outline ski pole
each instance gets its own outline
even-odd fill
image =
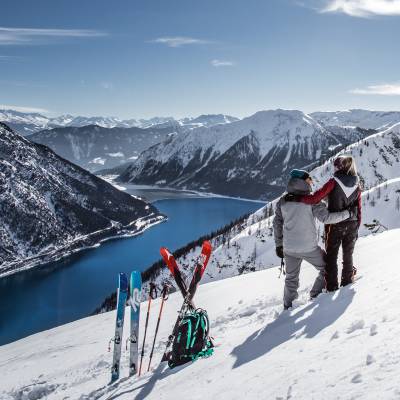
[[[154,283],[150,283],[149,294],[148,304],[146,320],[145,325],[145,329],[142,347],[140,364],[138,377],[139,375],[140,377],[141,373],[142,363],[144,355],[144,350],[147,332],[148,323],[151,304],[151,300],[156,298],[157,294],[156,287]]]
[[[150,370],[151,363],[153,355],[156,339],[158,332],[161,317],[163,309],[164,303],[168,298],[168,295],[169,289],[168,285],[164,285],[162,292],[162,299],[159,312],[157,323],[154,336],[152,347],[149,360],[147,372]]]
[[[285,276],[286,274],[284,259],[282,257],[281,262],[280,271],[279,278],[279,280],[282,274]]]

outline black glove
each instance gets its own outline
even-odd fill
[[[283,249],[283,247],[282,246],[278,246],[277,248],[276,246],[276,254],[278,258],[284,258]]]
[[[358,217],[358,206],[356,205],[354,205],[348,208],[349,214],[350,214],[349,219],[357,219]]]
[[[294,194],[290,193],[288,193],[283,197],[284,201],[289,202],[300,202],[301,200],[301,195]]]

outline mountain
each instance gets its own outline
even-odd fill
[[[348,146],[337,154],[351,154],[355,159],[359,174],[362,182],[365,189],[369,189],[386,181],[400,176],[400,123],[398,123],[378,133],[371,135]],[[312,171],[315,184],[319,186],[326,182],[332,174],[333,168],[333,157],[325,163]]]
[[[42,130],[26,137],[33,142],[43,144],[49,147],[60,156],[92,172],[102,169],[108,169],[121,166],[125,163],[131,162],[137,158],[141,152],[154,145],[166,139],[168,136],[177,133],[173,127],[168,127],[148,128],[144,129],[136,127],[128,128],[107,128],[96,125],[90,125],[81,127],[69,127],[55,128],[48,130]]]
[[[310,116],[299,111],[283,110],[260,111],[247,118],[227,124],[198,128],[185,132],[177,137],[173,137],[143,152],[138,159],[118,178],[122,181],[143,184],[151,184],[166,185],[179,188],[206,191],[226,195],[253,198],[272,199],[282,192],[287,173],[293,168],[309,166],[342,146],[364,137],[368,133],[363,130],[336,127],[330,130],[322,126]]]
[[[137,233],[153,223],[159,222],[163,218],[154,207],[144,202],[116,189],[108,183],[58,156],[46,146],[35,144],[17,134],[4,124],[0,124],[0,274],[10,273],[22,268],[26,268],[55,259],[81,248],[95,245],[105,238],[122,234]]]
[[[2,385],[0,391],[0,397],[5,400],[26,399],[116,399],[120,400],[185,399],[195,390],[197,398],[226,400],[253,399],[294,399],[298,400],[321,399],[374,399],[391,400],[399,398],[398,374],[400,335],[400,326],[398,322],[398,283],[400,279],[397,257],[400,229],[358,239],[355,250],[355,260],[359,269],[359,278],[355,284],[342,288],[334,294],[322,294],[312,302],[308,300],[310,287],[317,273],[307,262],[302,267],[299,296],[292,311],[282,312],[283,279],[278,280],[278,267],[199,286],[195,297],[196,305],[207,310],[210,318],[210,332],[216,343],[213,356],[170,370],[164,364],[159,365],[166,340],[171,331],[182,301],[180,293],[172,293],[165,305],[156,342],[151,372],[128,378],[128,359],[123,352],[121,359],[121,379],[109,386],[112,354],[105,349],[115,326],[115,312],[110,312],[76,321],[0,347]],[[148,332],[153,333],[157,322],[156,313],[160,306],[160,299],[156,299],[152,305]],[[143,338],[147,302],[142,302],[139,343]],[[127,308],[124,333],[128,333],[130,320]],[[145,349],[148,356],[153,338],[150,334]]]
[[[48,128],[53,126],[49,118],[38,113],[29,113],[21,112],[13,110],[0,110],[0,122],[6,123],[10,127],[15,131],[22,135],[27,135],[40,130]]]
[[[32,134],[45,129],[51,129],[57,127],[81,127],[89,125],[96,125],[105,128],[127,128],[138,127],[143,129],[152,127],[157,128],[174,128],[178,127],[189,130],[201,126],[210,126],[223,123],[228,123],[238,120],[237,118],[221,114],[213,115],[202,115],[196,118],[185,118],[176,120],[172,117],[156,117],[148,119],[122,119],[115,117],[109,117],[97,116],[93,117],[65,115],[51,118],[37,113],[28,113],[5,109],[0,109],[0,122],[5,123],[20,134],[25,135]]]
[[[383,129],[400,122],[400,111],[394,111],[389,112],[383,111],[373,111],[358,109],[352,109],[347,111],[325,112],[316,112],[309,114],[317,121],[326,126],[335,126],[358,127],[366,129]]]

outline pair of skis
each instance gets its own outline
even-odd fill
[[[130,316],[131,314],[130,329],[130,335],[127,340],[130,344],[129,371],[129,376],[133,375],[137,372],[138,358],[138,345],[139,329],[140,311],[141,289],[142,284],[141,279],[141,274],[137,271],[133,271],[130,277],[129,292]],[[120,273],[118,278],[117,301],[117,309],[115,331],[115,337],[109,342],[114,341],[114,348],[111,375],[111,383],[119,379],[120,371],[120,363],[122,344],[123,328],[124,324],[125,308],[128,297],[128,281],[125,273]]]
[[[165,351],[163,356],[161,362],[169,361],[171,356],[171,347],[178,330],[181,319],[182,319],[187,311],[191,309],[196,309],[193,303],[193,299],[200,281],[204,273],[211,255],[212,249],[211,243],[209,241],[205,241],[202,246],[201,253],[196,263],[195,269],[190,283],[188,288],[174,257],[167,248],[164,247],[160,249],[160,253],[164,261],[168,267],[175,280],[176,283],[184,298],[184,301],[180,310],[171,335],[169,336]]]
[[[188,288],[174,257],[166,248],[161,248],[160,252],[184,298],[184,300],[172,332],[168,339],[167,346],[161,361],[169,361],[171,353],[170,349],[177,332],[181,320],[185,314],[190,309],[195,309],[193,302],[193,298],[196,292],[197,288],[206,268],[211,255],[212,249],[210,242],[206,241],[203,244],[201,253],[197,261],[191,281]],[[138,347],[140,312],[140,305],[142,284],[140,271],[133,271],[130,276],[129,293],[130,314],[131,318],[130,325],[130,335],[128,339],[130,343],[129,372],[129,376],[135,375],[138,371],[140,377],[142,366],[143,356],[149,318],[151,301],[157,297],[154,284],[150,284],[148,307],[146,318],[145,329],[139,369],[138,368],[138,360],[139,354]],[[125,308],[128,297],[128,281],[125,273],[120,273],[118,279],[117,302],[117,309],[115,331],[115,337],[109,342],[114,341],[114,347],[111,377],[111,383],[119,379],[120,371],[120,361],[121,355]],[[149,372],[154,351],[155,344],[165,300],[168,298],[168,286],[164,286],[162,296],[162,300],[160,308],[147,370]]]
[[[154,284],[150,283],[149,299],[145,327],[140,363],[138,363],[139,354],[138,345],[139,333],[140,311],[141,293],[142,287],[141,274],[137,271],[133,271],[130,277],[129,294],[130,316],[131,314],[130,329],[130,335],[126,342],[126,346],[130,342],[129,367],[129,376],[135,375],[136,373],[141,374],[145,343],[149,318],[151,301],[157,297],[156,288]],[[111,376],[111,383],[119,379],[121,353],[125,308],[128,296],[128,282],[125,273],[120,273],[118,279],[116,325],[114,338],[109,342],[114,341],[114,349]],[[162,300],[158,317],[155,334],[147,370],[150,370],[151,363],[159,327],[164,304],[168,297],[168,286],[164,286],[162,293]]]

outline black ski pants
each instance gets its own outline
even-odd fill
[[[338,289],[338,266],[337,259],[340,246],[342,245],[343,259],[343,266],[342,271],[341,286],[344,286],[352,282],[353,276],[353,253],[356,241],[358,237],[358,221],[345,221],[340,223],[325,225],[325,236],[326,258],[326,287],[328,291],[332,291]]]

